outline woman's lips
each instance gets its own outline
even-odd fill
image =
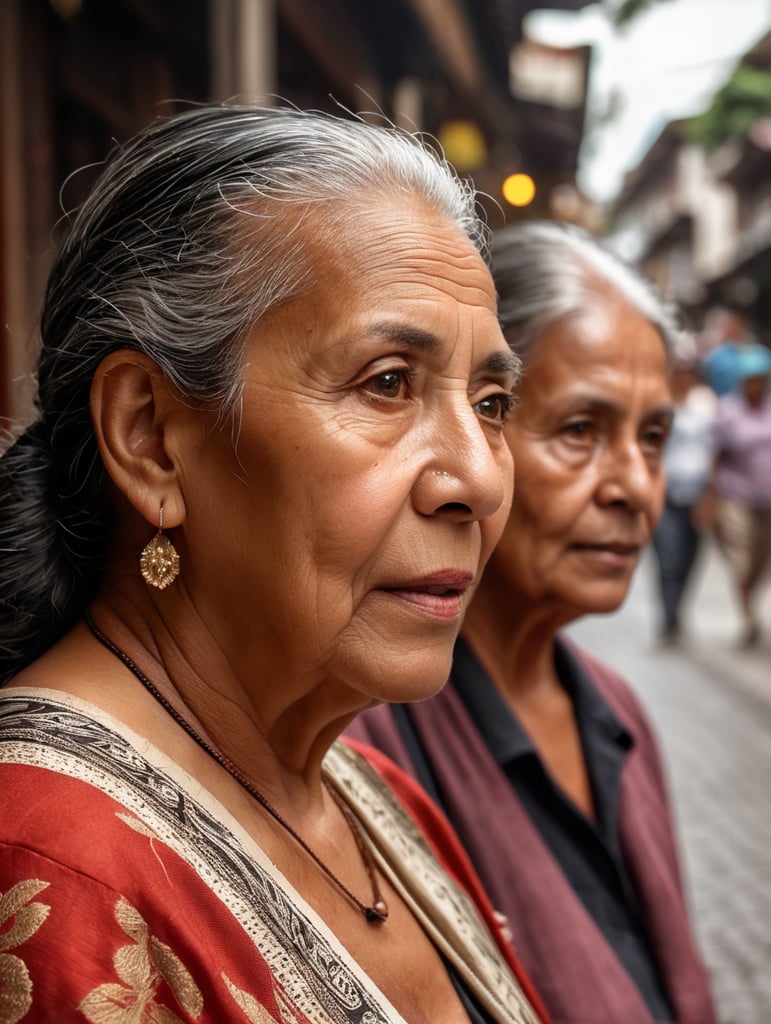
[[[432,617],[447,620],[457,619],[462,611],[462,596],[474,580],[475,575],[457,570],[446,570],[421,579],[382,588],[387,593],[411,605],[416,609]]]
[[[640,553],[641,548],[639,544],[625,543],[600,543],[596,544],[573,544],[573,549],[581,554],[597,559],[608,565],[626,568],[632,563],[636,563]]]

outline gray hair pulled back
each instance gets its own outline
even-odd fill
[[[608,285],[657,330],[670,357],[675,347],[680,331],[675,310],[658,292],[654,285],[638,269],[624,261],[588,232],[576,226],[556,221],[530,221],[508,226],[496,232],[492,242],[492,270],[498,296],[498,316],[509,345],[522,360],[526,370],[529,352],[544,329],[580,316],[596,298],[598,285]]]
[[[148,355],[189,401],[215,403],[224,418],[237,415],[243,378],[243,352],[246,336],[268,312],[297,295],[313,276],[313,262],[304,256],[301,222],[308,211],[330,210],[324,229],[334,245],[334,231],[350,231],[356,219],[344,215],[387,198],[416,196],[449,217],[486,257],[489,233],[479,215],[474,191],[417,137],[361,120],[295,110],[228,105],[199,107],[155,122],[111,156],[95,187],[72,219],[50,275],[41,322],[42,347],[38,367],[37,419],[0,458],[0,682],[5,681],[62,635],[82,613],[99,584],[112,527],[104,472],[90,422],[89,393],[95,370],[108,353],[125,347]]]

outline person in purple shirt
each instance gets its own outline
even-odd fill
[[[714,427],[714,464],[711,487],[704,500],[703,518],[712,524],[718,544],[726,560],[734,582],[743,619],[742,646],[755,646],[761,637],[756,602],[759,587],[771,558],[771,398],[768,393],[771,376],[771,352],[762,344],[754,344],[743,351],[738,370],[738,383],[733,392],[719,399]]]

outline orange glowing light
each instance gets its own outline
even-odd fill
[[[503,196],[510,205],[517,207],[524,207],[532,202],[536,193],[536,187],[532,178],[524,173],[515,173],[507,177],[503,183],[502,190]]]

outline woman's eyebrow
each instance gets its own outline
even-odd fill
[[[384,340],[401,343],[411,348],[430,353],[437,351],[442,343],[434,334],[397,321],[381,321],[374,324],[368,329],[368,333]],[[482,361],[477,371],[511,376],[515,384],[521,373],[521,359],[508,349],[502,349],[491,353]]]
[[[582,408],[586,408],[591,412],[622,417],[627,414],[627,407],[624,403],[606,398],[601,398],[589,393],[579,393],[571,396],[571,405]],[[664,402],[649,409],[645,413],[645,420],[671,420],[674,415],[674,407],[672,403]]]
[[[498,374],[508,374],[512,376],[515,382],[520,379],[522,366],[520,358],[509,350],[498,350],[488,355],[483,361],[481,365],[482,370]]]
[[[440,346],[441,342],[434,334],[397,321],[382,321],[372,325],[368,332],[387,340],[400,341],[411,347],[424,351],[433,352]],[[521,368],[521,360],[509,350],[502,349],[492,353],[486,357],[481,365],[482,369],[492,372],[512,374],[518,378]]]
[[[374,324],[368,329],[368,333],[389,341],[398,341],[412,348],[427,352],[435,352],[440,346],[439,340],[434,334],[397,321],[381,321]]]
[[[651,410],[648,415],[648,420],[657,420],[671,423],[674,419],[675,409],[673,404],[663,404]]]

